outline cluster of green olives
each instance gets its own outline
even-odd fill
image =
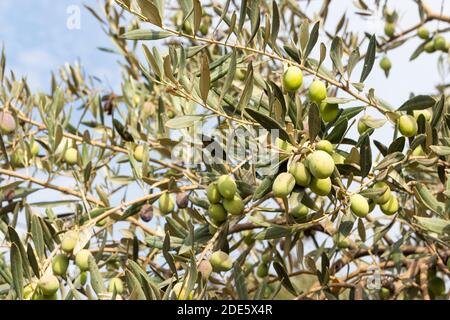
[[[272,254],[269,252],[263,254],[262,257],[260,264],[258,266],[256,271],[256,275],[260,278],[265,278],[269,273],[270,266],[272,258]]]
[[[420,27],[422,28],[419,28],[417,33],[418,37],[424,40],[427,40],[423,48],[424,51],[428,53],[433,53],[437,51],[448,52],[450,48],[450,42],[446,40],[443,36],[438,34],[433,37],[430,37],[430,32],[424,27]]]
[[[74,256],[73,252],[79,240],[79,234],[75,231],[69,231],[65,233],[60,246],[62,253],[55,255],[52,259],[51,268],[52,266],[52,274],[44,274],[37,282],[37,286],[30,284],[25,287],[24,294],[24,299],[43,300],[57,300],[57,293],[60,287],[59,277],[65,278],[67,273],[71,258],[73,258],[76,266],[80,269],[79,281],[81,285],[85,285],[87,278],[87,272],[89,269],[89,260],[91,259],[92,255],[90,251],[86,249],[80,249]],[[120,278],[112,278],[109,283],[108,288],[109,292],[115,292],[121,295],[124,291],[124,284]]]
[[[290,195],[296,185],[306,188],[309,187],[311,191],[320,196],[327,196],[331,191],[332,183],[330,178],[335,169],[335,162],[330,154],[334,152],[332,144],[326,140],[322,140],[316,144],[316,150],[308,155],[303,161],[298,161],[291,164],[287,172],[280,173],[275,179],[272,186],[272,192],[275,197],[284,198]],[[307,209],[303,207],[295,207],[292,212],[294,216],[303,216],[307,213]]]
[[[321,117],[324,122],[331,122],[335,120],[339,113],[339,108],[338,104],[332,103],[328,103],[324,101],[327,97],[327,90],[326,86],[322,81],[318,80],[314,80],[310,85],[308,89],[308,96],[309,100],[316,103],[319,107]],[[302,85],[303,81],[303,74],[300,68],[296,66],[289,66],[285,71],[283,75],[283,85],[284,89],[288,92],[294,92],[298,90]]]
[[[244,202],[237,191],[237,186],[235,181],[230,175],[222,175],[217,181],[209,185],[206,192],[207,198],[210,204],[208,211],[210,217],[213,223],[217,226],[223,223],[227,218],[228,214],[238,216],[243,214],[245,206]]]

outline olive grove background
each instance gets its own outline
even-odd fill
[[[8,0],[0,3],[0,38],[3,42],[1,107],[13,115],[18,125],[14,133],[2,134],[1,179],[0,294],[3,299],[44,299],[38,280],[52,273],[52,259],[61,253],[60,243],[70,229],[79,232],[67,273],[58,276],[59,289],[54,299],[167,299],[171,298],[222,299],[447,299],[449,295],[449,218],[447,186],[448,150],[448,122],[449,50],[430,53],[416,51],[425,41],[415,34],[422,22],[432,35],[436,30],[448,40],[450,4],[443,1],[278,1],[275,6],[271,1],[117,1],[84,2],[80,1],[24,1],[17,5]],[[248,112],[247,107],[267,115],[271,104],[269,116],[291,134],[291,143],[307,143],[311,134],[328,140],[337,123],[323,124],[321,132],[310,132],[320,125],[306,93],[317,66],[297,55],[311,44],[309,59],[323,60],[319,78],[328,84],[328,94],[344,110],[363,106],[346,122],[345,137],[351,139],[339,147],[349,161],[337,167],[350,193],[361,188],[361,147],[370,143],[370,164],[361,191],[368,190],[376,176],[387,182],[401,205],[397,214],[387,217],[376,207],[366,218],[359,218],[350,211],[346,197],[338,194],[339,182],[330,197],[316,197],[306,189],[296,188],[290,197],[290,206],[298,205],[298,194],[312,196],[307,220],[289,218],[284,201],[270,194],[273,178],[257,174],[251,164],[233,163],[188,167],[170,160],[172,148],[195,129],[194,121],[204,120],[204,134],[210,134],[212,128],[271,127],[275,124]],[[245,215],[229,217],[219,228],[211,227],[205,189],[221,175],[232,174],[238,183],[239,193],[246,203]],[[402,141],[395,125],[397,115],[426,107],[434,115],[430,126],[419,122],[419,135]],[[303,66],[303,87],[295,94],[268,90],[270,80],[283,91],[282,73],[291,63]],[[229,253],[234,263],[230,271],[205,273],[203,261],[219,250]],[[161,214],[159,197],[166,192],[180,204],[182,196],[190,198],[186,209],[176,205],[173,213]],[[346,86],[348,58],[357,47],[361,55],[349,82],[359,83],[361,73],[371,70],[363,84]],[[95,257],[83,273],[73,258],[85,246]],[[374,130],[365,136],[357,132],[357,120],[364,115],[374,116]],[[389,38],[384,33],[387,9],[397,13],[395,37]],[[80,156],[72,166],[63,155],[68,147],[76,145]],[[392,63],[388,78],[377,63],[386,55]],[[199,28],[211,17],[206,33],[190,31],[201,15]],[[427,153],[412,160],[408,155],[421,143]],[[17,149],[25,150],[22,163],[10,162]],[[135,146],[144,145],[144,161],[136,161]],[[121,278],[123,290],[111,290],[112,279]],[[337,36],[343,39],[341,53],[331,41]],[[284,119],[280,115],[280,99],[288,106]],[[33,156],[30,148],[34,140],[39,144],[39,153]],[[374,33],[377,47],[371,54],[369,42]],[[235,34],[228,32],[235,11]],[[137,15],[127,11],[139,11],[139,3],[147,9]],[[388,158],[383,168],[376,169],[382,158]],[[208,100],[221,97],[221,107]],[[344,135],[337,129],[334,145]],[[293,126],[293,119],[300,115],[303,121]],[[279,31],[274,33],[274,21],[279,21]],[[222,16],[222,9],[228,5],[228,12]],[[205,86],[208,90],[208,98],[203,96]],[[34,13],[24,16],[23,9]],[[421,54],[411,60],[414,51]]]

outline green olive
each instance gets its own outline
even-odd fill
[[[390,22],[386,23],[384,29],[385,35],[391,38],[392,37],[395,35],[395,31],[396,27],[395,23],[388,23]]]
[[[328,195],[331,191],[332,186],[331,179],[329,178],[322,179],[312,178],[311,182],[309,188],[310,186],[311,191],[315,193],[320,196],[324,196]]]
[[[229,271],[232,267],[232,260],[229,255],[222,251],[216,251],[210,256],[209,261],[211,265],[214,272],[216,272]]]
[[[374,189],[386,189],[386,190],[383,194],[376,198],[374,200],[375,203],[380,205],[386,203],[390,200],[391,195],[391,191],[389,185],[384,182],[377,182],[371,187]]]
[[[213,220],[218,222],[220,223],[226,220],[227,218],[227,213],[222,204],[211,204],[208,210],[210,216]]]
[[[75,258],[75,262],[81,271],[87,271],[89,268],[89,258],[92,256],[90,251],[86,249],[82,249],[76,254]]]
[[[309,208],[302,204],[299,204],[299,205],[293,208],[290,212],[290,214],[296,218],[305,218],[308,214]]]
[[[47,275],[42,276],[39,280],[38,285],[41,290],[42,294],[46,296],[51,296],[55,294],[58,290],[59,288],[59,282],[56,276],[47,274]]]
[[[272,186],[273,195],[276,197],[280,197],[280,198],[288,196],[292,191],[295,186],[296,181],[294,177],[291,173],[286,172],[282,172],[284,173],[279,174],[275,179]]]
[[[398,211],[399,207],[398,201],[396,197],[393,195],[392,194],[389,200],[389,201],[384,204],[383,203],[380,207],[382,212],[387,215],[392,215],[396,213]]]
[[[319,150],[324,151],[331,155],[333,154],[334,150],[333,145],[327,140],[320,140],[316,145],[316,150]]]
[[[240,215],[244,212],[244,208],[245,206],[243,201],[239,195],[237,194],[236,193],[232,199],[224,199],[223,202],[223,206],[227,212],[233,215]]]
[[[296,66],[291,66],[284,72],[283,77],[283,85],[287,92],[288,91],[294,91],[298,90],[301,86],[303,81],[303,75],[301,69]]]
[[[142,162],[144,157],[144,146],[142,145],[138,145],[134,150],[133,156],[138,162]]]
[[[64,158],[65,162],[70,165],[76,164],[78,160],[78,151],[77,149],[72,147],[73,148],[68,148],[65,153]]]
[[[437,35],[434,39],[434,46],[435,50],[445,50],[446,46],[446,41],[444,37],[440,35]]]
[[[427,42],[424,46],[424,51],[428,53],[432,53],[436,51],[434,44],[434,42],[432,41]]]
[[[320,102],[320,114],[322,118],[323,121],[327,123],[335,120],[339,112],[339,108],[338,104],[332,104],[324,102]]]
[[[263,278],[267,276],[268,275],[269,267],[267,264],[263,263],[262,263],[258,265],[256,273],[258,277]]]
[[[326,151],[318,150],[308,155],[307,160],[307,165],[310,172],[315,178],[320,179],[324,179],[330,177],[334,171],[335,165],[333,158]]]
[[[428,287],[435,297],[444,295],[445,293],[445,283],[442,278],[438,277],[432,277],[428,282]]]
[[[425,26],[424,28],[423,26],[418,29],[417,34],[421,39],[425,40],[429,38],[429,31]]]
[[[411,137],[416,135],[418,131],[418,127],[416,119],[413,116],[409,115],[402,115],[398,120],[398,125],[400,133],[406,137]]]
[[[55,256],[52,260],[52,266],[53,274],[58,276],[62,276],[66,274],[69,264],[69,260],[67,256],[63,254],[60,254]]]
[[[383,287],[380,289],[379,296],[380,294],[380,299],[383,300],[388,300],[391,295],[391,293],[389,289],[385,287]]]
[[[311,84],[309,88],[309,96],[310,100],[315,102],[319,105],[323,100],[327,98],[327,92],[326,87],[324,83],[318,80],[314,80]]]
[[[361,218],[366,217],[369,212],[369,205],[367,199],[359,194],[355,194],[350,197],[350,207],[352,212],[357,216]]]
[[[289,173],[291,173],[295,179],[295,181],[299,186],[306,187],[310,184],[311,179],[311,175],[309,171],[304,164],[305,163],[299,162],[295,162],[297,163],[292,164],[289,169]]]
[[[164,193],[160,196],[159,201],[159,209],[162,215],[163,214],[164,215],[169,213],[173,211],[175,206],[175,204],[171,196],[168,193]]]
[[[207,189],[207,197],[210,203],[213,204],[219,203],[222,199],[216,184],[214,183],[213,183],[209,185]]]
[[[64,252],[69,253],[71,253],[75,247],[78,241],[78,233],[74,231],[68,231],[64,236],[61,242],[61,248]]]
[[[218,190],[221,196],[225,199],[233,199],[234,196],[237,191],[237,186],[234,180],[231,176],[227,175],[223,175],[218,179],[217,184]]]
[[[392,66],[392,64],[388,57],[383,57],[380,61],[380,65],[381,69],[385,71],[385,72],[389,72]]]
[[[108,287],[108,291],[110,292],[114,292],[114,289],[117,294],[121,294],[124,292],[124,288],[123,281],[119,278],[115,277],[110,280]]]
[[[33,141],[30,145],[30,151],[32,156],[34,157],[38,155],[40,150],[40,145],[35,141]]]

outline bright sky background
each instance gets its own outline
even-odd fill
[[[112,47],[108,38],[104,35],[97,22],[81,4],[86,3],[98,9],[98,1],[66,0],[0,0],[0,42],[5,45],[7,57],[7,69],[14,69],[19,76],[27,76],[29,84],[35,89],[39,88],[44,89],[48,88],[50,72],[67,62],[72,63],[78,60],[89,74],[104,79],[106,84],[116,88],[120,80],[120,72],[115,56],[99,51],[96,47]],[[377,60],[373,70],[366,83],[366,88],[374,87],[377,95],[397,107],[407,99],[411,93],[434,93],[434,87],[442,82],[437,71],[438,52],[431,55],[425,54],[412,62],[408,61],[411,54],[420,42],[415,38],[402,47],[391,52],[389,56],[393,64],[390,76],[387,80],[379,67]],[[333,30],[345,9],[351,17],[350,30],[365,30],[371,33],[383,34],[383,23],[375,18],[372,22],[368,22],[355,15],[351,0],[334,0],[331,4],[329,17],[326,26],[328,30]],[[417,7],[410,1],[388,1],[400,11],[399,30],[405,29],[418,22]],[[81,28],[77,30],[69,30],[66,25],[70,14],[66,11],[74,5],[81,9]],[[391,134],[388,123],[386,129],[377,131],[373,137],[382,141],[390,140]],[[322,1],[313,1],[307,12],[315,12]],[[427,1],[439,13],[441,1]],[[437,22],[432,22],[427,25],[431,32],[438,27]],[[445,1],[444,12],[450,13],[450,1]],[[360,70],[355,70],[355,79],[359,78]],[[302,9],[306,6],[306,1],[300,1]],[[360,51],[365,52],[366,44]]]

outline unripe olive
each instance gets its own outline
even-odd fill
[[[75,148],[68,148],[65,153],[64,158],[65,162],[69,164],[70,165],[76,164],[78,160],[78,150]]]
[[[12,154],[10,158],[10,163],[11,163],[13,167],[20,168],[24,167],[25,163],[25,158],[24,153],[22,149],[16,149]]]
[[[193,28],[192,30],[192,26],[190,22],[191,21],[186,20],[186,22],[185,20],[182,26],[182,30],[186,33],[189,34],[192,34]]]
[[[208,33],[208,26],[205,24],[201,24],[199,30],[202,34],[203,35],[207,35]]]
[[[391,295],[391,293],[389,289],[385,287],[383,287],[380,289],[379,296],[380,294],[380,299],[383,300],[388,300]]]
[[[395,23],[386,23],[384,29],[385,35],[389,37],[393,37],[395,33],[395,29],[396,27]]]
[[[282,172],[284,173],[279,174],[275,179],[272,186],[273,195],[276,197],[285,197],[289,195],[292,191],[295,185],[296,181],[294,177],[291,173],[286,172]]]
[[[324,122],[330,122],[335,120],[339,112],[339,109],[338,104],[332,104],[324,102],[320,102],[320,114]]]
[[[91,257],[91,253],[90,251],[86,249],[82,249],[76,254],[75,261],[76,265],[78,266],[81,271],[87,271],[89,268],[89,257]]]
[[[220,194],[223,198],[228,199],[233,199],[234,196],[237,191],[237,186],[234,180],[231,176],[227,175],[223,175],[218,179],[217,183],[217,187]]]
[[[350,197],[350,207],[352,212],[357,216],[361,218],[366,217],[369,212],[369,205],[367,199],[359,194],[355,194]]]
[[[425,40],[429,38],[429,30],[425,27],[420,27],[417,32],[417,34],[421,39]]]
[[[187,288],[183,287],[183,283],[179,282],[173,286],[172,292],[173,291],[175,295],[177,300],[192,300],[193,298],[193,294],[191,291],[187,297],[186,295],[186,289]]]
[[[36,284],[34,283],[30,283],[24,287],[23,292],[23,299],[26,300],[30,300],[30,298],[32,298],[36,288]]]
[[[174,202],[171,196],[167,193],[164,193],[160,196],[159,201],[159,207],[160,213],[164,215],[169,213],[173,211],[175,206]]]
[[[320,140],[316,145],[316,150],[319,150],[324,151],[331,155],[333,154],[334,149],[332,143],[327,140]]]
[[[343,239],[339,239],[339,241],[337,243],[337,247],[341,249],[346,249],[350,247],[350,242],[348,238],[341,238]]]
[[[436,51],[434,44],[434,42],[432,41],[427,42],[424,46],[424,51],[428,53],[432,53]]]
[[[270,252],[267,252],[263,254],[261,259],[262,263],[267,264],[271,262],[273,258],[273,256],[272,252],[268,251]]]
[[[293,208],[290,213],[293,216],[297,218],[305,218],[308,214],[309,208],[302,204],[299,204],[299,205]]]
[[[189,203],[189,197],[187,193],[185,192],[181,192],[176,195],[176,203],[178,207],[182,209],[187,207]]]
[[[416,119],[412,116],[408,115],[402,115],[398,120],[398,125],[400,133],[406,137],[411,137],[416,135],[418,130],[418,127]]]
[[[429,290],[433,293],[435,297],[437,296],[441,296],[445,294],[445,283],[442,278],[438,277],[432,277],[428,282],[428,286]]]
[[[226,220],[227,216],[227,213],[222,204],[213,204],[209,207],[208,211],[211,218],[219,223],[220,223]]]
[[[314,80],[311,84],[309,88],[309,98],[313,101],[317,103],[319,105],[323,100],[327,98],[327,92],[326,87],[324,83],[318,80]]]
[[[134,95],[132,98],[133,104],[135,105],[139,105],[141,100],[140,96],[138,95]]]
[[[47,274],[41,277],[38,282],[38,285],[41,290],[42,294],[46,296],[51,296],[57,292],[59,288],[59,282],[56,276]]]
[[[415,119],[418,120],[420,115],[423,115],[426,121],[429,122],[430,122],[432,118],[432,114],[430,110],[426,109],[424,110],[414,110],[413,113]]]
[[[213,270],[212,267],[211,263],[207,260],[202,260],[199,265],[197,269],[201,274],[203,279],[208,279]]]
[[[306,167],[302,162],[296,162],[290,166],[289,171],[294,177],[295,178],[295,182],[300,186],[307,187],[310,183],[311,179],[311,175],[309,171]]]
[[[243,69],[240,68],[236,70],[236,74],[235,74],[237,79],[241,81],[245,80],[246,76],[246,71],[247,70]]]
[[[387,203],[390,199],[391,195],[391,191],[389,185],[384,182],[376,182],[372,187],[375,189],[386,189],[386,191],[381,195],[375,198],[374,201],[377,204],[382,204]]]
[[[209,201],[211,204],[215,204],[221,201],[222,199],[217,186],[215,183],[213,183],[209,185],[207,189],[207,197]]]
[[[229,255],[222,251],[216,251],[210,256],[209,261],[211,265],[214,272],[218,272],[227,271],[231,269],[232,267],[232,260],[229,256]]]
[[[138,145],[134,150],[133,156],[138,162],[142,162],[144,157],[144,146],[142,145]]]
[[[396,213],[398,211],[399,207],[398,201],[396,197],[395,196],[391,194],[389,201],[384,204],[383,203],[380,207],[382,212],[387,215],[392,215]]]
[[[61,242],[61,248],[64,252],[69,253],[71,253],[75,247],[78,241],[78,233],[74,231],[68,231],[64,236],[64,237]]]
[[[40,150],[40,145],[35,141],[33,141],[30,145],[30,150],[31,154],[33,157],[38,155]]]
[[[227,212],[233,215],[240,215],[243,213],[244,209],[245,206],[243,201],[240,196],[236,194],[232,199],[224,199],[223,202],[223,206]]]
[[[170,120],[171,119],[175,117],[175,114],[173,110],[168,110],[167,112],[167,116]]]
[[[422,145],[417,146],[414,150],[413,149],[412,155],[418,157],[422,156],[426,156],[426,154],[424,150],[423,149]]]
[[[53,274],[58,276],[62,276],[66,274],[69,265],[69,261],[68,257],[64,254],[60,254],[55,256],[52,260],[52,266]]]
[[[79,276],[80,282],[80,283],[83,287],[86,283],[87,281],[87,273],[88,272],[85,271],[81,272]]]
[[[323,179],[327,178],[331,176],[335,168],[335,164],[332,157],[326,152],[321,150],[317,150],[307,156],[307,165],[310,172],[314,177],[319,179]]]
[[[380,61],[380,65],[381,69],[385,71],[385,72],[389,72],[390,68],[391,70],[392,64],[388,57],[383,57]]]
[[[243,239],[245,244],[249,246],[254,244],[255,243],[255,239],[253,237],[253,232],[250,230],[245,230],[243,233]]]
[[[310,190],[320,196],[324,196],[328,195],[331,191],[332,183],[331,184],[331,179],[329,178],[322,179],[312,178],[309,188],[312,189]]]
[[[266,263],[262,263],[258,265],[256,273],[258,277],[263,278],[267,276],[268,274],[269,268],[267,264]]]
[[[296,66],[291,66],[284,72],[283,79],[283,85],[286,91],[294,91],[298,90],[301,86],[303,81],[303,75],[301,69]]]
[[[357,125],[358,133],[361,135],[365,133],[369,128],[364,122],[362,118],[360,118]]]
[[[331,155],[335,164],[344,164],[345,160],[345,157],[339,153],[337,152],[333,152],[332,155]]]
[[[445,50],[446,46],[446,41],[444,37],[440,35],[437,35],[434,39],[434,46],[435,50]]]
[[[0,129],[1,133],[5,134],[9,134],[14,132],[16,129],[16,122],[14,118],[10,113],[2,111],[0,111]]]
[[[108,291],[110,292],[114,292],[114,289],[117,294],[121,294],[124,292],[124,288],[123,281],[119,278],[115,277],[110,280],[108,287]]]

